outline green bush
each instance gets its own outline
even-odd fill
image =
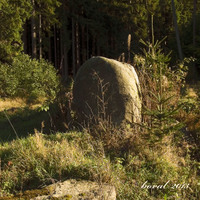
[[[0,97],[22,97],[28,100],[33,101],[39,98],[44,98],[51,101],[51,100],[55,99],[56,95],[58,91],[60,81],[55,68],[51,64],[44,60],[40,60],[32,59],[26,54],[22,54],[13,58],[12,65],[0,63]]]

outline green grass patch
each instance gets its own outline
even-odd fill
[[[29,134],[34,133],[35,129],[39,130],[43,129],[45,133],[46,132],[49,132],[49,117],[48,112],[43,111],[39,112],[38,110],[34,110],[27,107],[23,108],[12,108],[6,111],[1,111],[0,114],[0,140],[1,142],[10,141],[17,138],[17,136],[21,138],[21,137],[25,137]]]
[[[118,154],[119,150],[111,158],[104,145],[103,141],[99,139],[94,139],[91,135],[86,132],[76,132],[72,132],[47,135],[37,132],[33,135],[31,135],[26,138],[14,140],[11,142],[3,143],[0,147],[1,166],[0,189],[1,195],[16,194],[28,189],[37,189],[57,181],[61,181],[72,178],[96,181],[99,183],[108,183],[115,186],[117,193],[117,198],[121,200],[144,199],[156,200],[157,199],[188,199],[199,199],[199,185],[198,165],[191,161],[189,157],[184,157],[179,155],[182,151],[177,152],[179,148],[170,145],[150,147],[145,141],[135,137],[129,138],[130,142],[125,153]],[[164,189],[152,189],[140,188],[147,181],[149,185],[163,185],[170,180],[169,186]],[[189,188],[172,188],[174,184],[185,184],[189,184]],[[119,141],[117,141],[122,149],[128,144]]]

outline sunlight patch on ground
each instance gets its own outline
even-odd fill
[[[5,99],[0,99],[0,112],[4,110],[7,110],[20,108],[29,107],[29,109],[33,109],[32,110],[36,109],[42,105],[42,103],[40,102],[44,101],[44,99],[39,102],[41,103],[37,103],[29,105],[26,102],[26,101],[20,98],[12,99],[7,98]]]
[[[15,108],[22,108],[26,106],[26,104],[24,100],[19,98],[15,98],[17,99],[0,99],[0,111],[7,110]]]

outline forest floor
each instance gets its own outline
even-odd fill
[[[40,186],[45,186],[55,181],[61,181],[72,178],[77,179],[91,180],[100,183],[108,183],[115,186],[117,193],[117,199],[122,200],[136,200],[147,199],[151,200],[166,199],[164,200],[172,199],[195,200],[200,198],[199,194],[200,188],[199,175],[200,163],[191,159],[189,153],[192,148],[196,148],[194,155],[198,154],[198,147],[191,147],[186,142],[176,143],[172,137],[165,137],[164,143],[151,145],[148,140],[143,137],[142,133],[132,134],[135,132],[128,126],[123,129],[117,129],[104,123],[92,130],[104,134],[104,136],[100,135],[96,139],[89,134],[89,130],[73,130],[65,132],[49,132],[50,126],[50,112],[37,110],[40,104],[30,105],[20,99],[12,100],[8,99],[0,101],[0,127],[1,143],[0,147],[1,167],[1,183],[0,192],[1,196],[11,193],[24,192],[24,190],[36,189]],[[185,115],[186,122],[191,126],[190,130],[196,133],[200,128],[198,112]],[[147,181],[158,185],[162,185],[170,181],[170,187],[164,190],[148,190],[141,187]],[[195,88],[187,88],[186,100],[191,99],[197,99],[198,95]],[[175,188],[173,188],[176,183],[186,188]],[[191,186],[186,189],[187,183]]]
[[[43,111],[39,111],[38,109],[41,105],[40,103],[29,105],[31,104],[27,104],[23,99],[16,98],[18,99],[8,99],[0,100],[0,141],[2,142],[6,141],[10,141],[19,137],[19,138],[28,136],[30,133],[34,133],[34,129],[41,130],[42,124],[44,122],[45,122],[49,121],[49,117],[47,112]]]

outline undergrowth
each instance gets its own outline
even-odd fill
[[[55,182],[70,179],[84,179],[98,182],[99,184],[108,183],[115,186],[118,200],[149,200],[172,199],[195,200],[200,199],[200,165],[198,157],[199,153],[199,108],[200,91],[196,89],[194,94],[191,98],[188,91],[185,95],[180,93],[183,92],[184,78],[186,74],[185,68],[181,63],[177,68],[175,74],[168,66],[168,57],[165,57],[160,48],[160,43],[156,42],[155,45],[146,44],[150,51],[144,51],[144,56],[140,56],[136,57],[136,63],[141,73],[140,79],[143,98],[143,105],[142,122],[139,124],[131,124],[125,123],[118,126],[113,125],[108,119],[104,109],[102,109],[102,113],[89,124],[78,131],[73,127],[74,113],[70,111],[72,97],[70,91],[60,99],[55,110],[60,109],[60,119],[69,118],[70,123],[62,121],[67,129],[73,128],[73,131],[69,131],[65,133],[57,133],[48,135],[36,130],[34,134],[30,135],[26,138],[17,139],[0,145],[0,155],[1,159],[0,174],[0,196],[3,197],[16,194],[23,191],[33,189],[37,189]],[[102,101],[103,105],[99,104],[100,108],[104,108],[106,102]],[[66,105],[66,98],[69,100]]]
[[[118,199],[163,199],[165,194],[170,199],[174,199],[178,198],[185,199],[199,199],[199,176],[197,172],[198,165],[191,161],[188,152],[187,154],[188,147],[184,144],[178,148],[170,143],[171,138],[166,138],[166,143],[162,145],[153,147],[149,145],[148,141],[142,138],[142,134],[139,136],[130,129],[129,129],[120,137],[113,141],[110,133],[106,140],[112,140],[112,145],[105,145],[103,139],[96,140],[89,134],[80,132],[58,133],[54,135],[47,135],[37,132],[35,134],[24,139],[19,139],[9,143],[5,143],[0,146],[1,166],[0,178],[1,183],[0,190],[1,196],[15,193],[29,189],[38,188],[58,181],[62,181],[69,178],[82,179],[96,181],[100,183],[108,183],[116,187]],[[149,184],[163,185],[169,180],[170,182],[166,189],[145,189],[141,187],[147,180]],[[173,184],[189,184],[189,188],[184,188],[172,189]],[[112,149],[112,157],[110,153]]]

